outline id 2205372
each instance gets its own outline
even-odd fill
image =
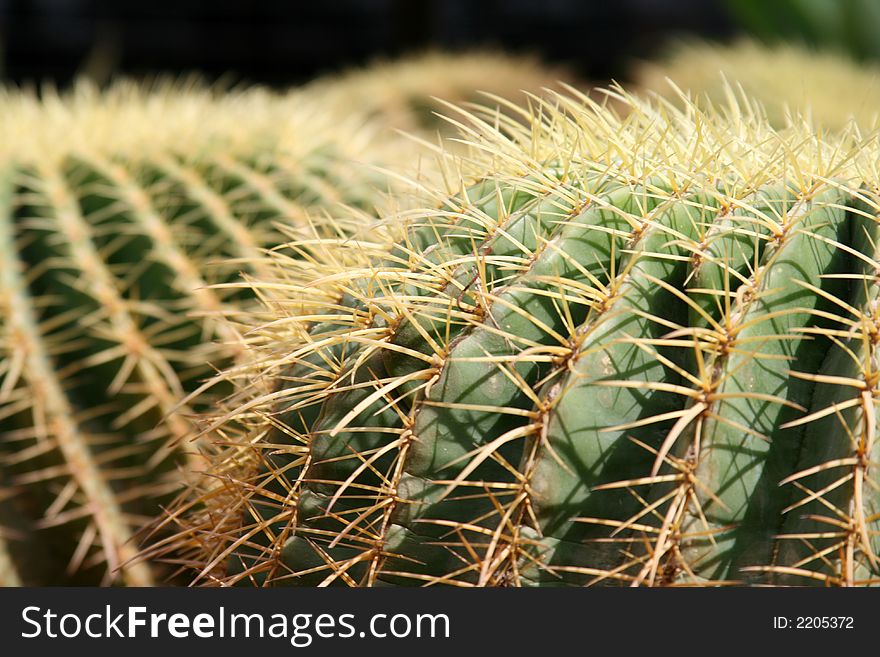
[[[773,616],[773,629],[798,629],[802,630],[813,629],[854,629],[854,618],[851,616],[796,616],[792,617],[782,616]]]

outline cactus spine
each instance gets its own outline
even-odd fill
[[[288,310],[268,325],[255,317],[250,364],[219,376],[239,386],[210,425],[228,446],[213,461],[226,486],[222,528],[196,510],[216,494],[195,489],[177,539],[204,582],[322,585],[706,585],[774,583],[870,585],[880,584],[875,387],[877,217],[879,205],[875,139],[852,131],[829,137],[802,120],[774,129],[752,102],[718,109],[642,100],[612,89],[625,117],[572,91],[510,119],[486,109],[462,123],[472,147],[454,180],[465,182],[437,208],[385,226],[388,235],[341,245],[312,243],[311,265],[277,260],[284,279],[266,281],[273,304]],[[257,383],[278,381],[268,395]]]

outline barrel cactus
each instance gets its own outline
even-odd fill
[[[262,249],[314,233],[313,217],[334,214],[342,204],[364,211],[350,226],[364,222],[396,182],[356,161],[380,165],[403,160],[415,151],[404,139],[389,140],[384,126],[297,92],[281,94],[259,89],[221,93],[196,83],[158,82],[152,86],[121,83],[102,93],[84,83],[69,93],[6,91],[0,99],[0,290],[0,495],[0,583],[154,583],[154,568],[138,561],[134,534],[159,512],[159,502],[180,485],[182,473],[204,469],[199,446],[189,440],[192,408],[178,406],[178,401],[218,368],[232,363],[243,348],[243,338],[219,317],[248,307],[256,296],[239,282],[239,273],[258,274]],[[333,231],[349,230],[341,219]]]
[[[306,86],[306,92],[335,106],[346,105],[380,119],[383,123],[411,133],[429,135],[438,130],[451,132],[450,125],[441,118],[448,103],[487,102],[487,97],[494,96],[503,100],[520,102],[525,99],[523,91],[538,94],[546,87],[555,87],[561,82],[573,82],[573,75],[561,67],[551,68],[534,57],[487,51],[452,53],[431,51],[398,60],[377,61],[362,69],[345,71],[338,75],[322,77]]]
[[[792,44],[764,45],[747,39],[729,45],[700,42],[685,42],[673,47],[668,55],[655,61],[642,62],[634,69],[634,78],[641,87],[676,98],[674,88],[667,80],[696,96],[705,95],[717,102],[723,102],[733,84],[736,92],[761,102],[773,124],[780,127],[785,125],[790,115],[809,114],[815,122],[831,129],[841,129],[853,120],[865,131],[877,126],[877,108],[880,104],[880,68],[875,62],[857,63],[839,53],[814,51]]]
[[[774,129],[755,103],[712,107],[640,99],[613,88],[613,104],[597,104],[576,91],[535,103],[514,120],[488,110],[460,118],[471,152],[462,157],[455,184],[432,209],[375,227],[367,240],[302,242],[310,266],[279,256],[263,289],[276,310],[272,321],[253,318],[248,361],[216,378],[237,388],[217,412],[204,416],[203,437],[222,443],[211,467],[220,488],[194,488],[170,517],[180,526],[175,543],[202,584],[537,586],[567,585],[698,586],[741,584],[880,585],[880,495],[876,427],[880,190],[877,141],[853,130],[829,136],[802,120]]]

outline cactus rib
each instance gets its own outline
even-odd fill
[[[34,418],[35,437],[61,452],[76,488],[84,495],[86,508],[91,510],[95,531],[111,571],[120,568],[126,581],[134,585],[149,585],[154,582],[149,568],[143,564],[128,564],[137,554],[129,526],[113,492],[90,451],[89,438],[83,431],[54,372],[54,368],[42,337],[42,331],[31,308],[32,304],[22,272],[18,270],[18,260],[9,253],[2,253],[4,288],[9,296],[9,313],[6,320],[8,333],[18,343],[11,348],[21,350],[21,364],[5,374],[4,389],[11,390],[20,378],[31,396],[29,402]],[[15,242],[8,192],[3,195],[7,201],[0,216],[0,241],[7,251]],[[7,174],[5,187],[9,188],[9,178]]]

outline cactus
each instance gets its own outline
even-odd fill
[[[557,85],[561,81],[572,81],[572,75],[561,68],[550,68],[531,57],[477,51],[454,54],[438,52],[429,52],[394,61],[377,61],[362,69],[344,72],[340,75],[321,78],[307,85],[306,92],[334,106],[348,105],[380,119],[383,123],[411,133],[428,133],[449,128],[449,124],[438,117],[449,103],[481,102],[485,104],[489,95],[510,101],[525,100],[524,92],[538,93],[545,87]]]
[[[748,97],[760,101],[774,126],[785,126],[788,115],[809,114],[816,123],[831,129],[840,130],[853,120],[864,130],[872,130],[877,124],[877,108],[880,104],[880,68],[874,63],[856,63],[841,54],[810,51],[803,47],[790,44],[770,46],[746,40],[729,45],[722,45],[698,42],[681,43],[662,59],[638,64],[633,76],[638,84],[644,88],[672,97],[677,96],[665,78],[670,79],[680,88],[696,96],[706,95],[715,102],[724,102],[728,82],[733,84]]]
[[[876,301],[880,196],[876,139],[852,130],[828,136],[800,118],[781,130],[770,125],[756,103],[700,106],[642,99],[612,88],[613,105],[597,104],[576,91],[538,101],[515,118],[477,109],[460,121],[471,148],[443,202],[405,222],[387,221],[362,240],[301,244],[312,256],[298,261],[276,255],[278,277],[263,282],[276,318],[253,317],[248,362],[217,377],[237,387],[203,429],[223,442],[211,462],[221,488],[194,488],[171,517],[180,525],[175,544],[202,584],[541,586],[567,585],[704,586],[735,584],[877,585],[880,514],[876,428],[878,309]]]
[[[312,214],[333,213],[340,204],[361,208],[366,218],[395,183],[354,160],[383,164],[395,158],[403,160],[416,150],[403,139],[386,140],[383,126],[295,91],[284,95],[258,89],[220,93],[198,84],[158,82],[153,87],[121,83],[102,93],[84,83],[62,97],[48,89],[42,95],[10,90],[0,98],[0,355],[0,441],[4,514],[0,520],[0,583],[154,583],[158,575],[150,565],[136,561],[135,533],[160,512],[158,504],[180,486],[181,473],[204,469],[199,446],[189,441],[192,409],[177,404],[202,379],[241,354],[244,340],[219,316],[254,305],[254,294],[238,282],[238,273],[260,274],[262,249],[312,233]]]

